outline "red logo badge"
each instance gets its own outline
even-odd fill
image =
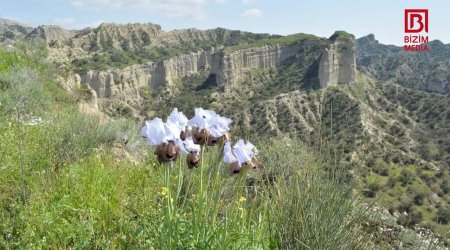
[[[404,50],[407,51],[425,51],[425,52],[429,51],[428,46],[429,37],[428,36],[428,19],[429,21],[428,14],[429,14],[428,9],[404,9],[404,29],[405,33],[404,40]]]
[[[427,32],[428,34],[428,9],[405,9],[405,33],[419,33],[423,31]]]

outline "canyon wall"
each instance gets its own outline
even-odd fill
[[[354,81],[356,72],[356,49],[355,40],[352,35],[348,35],[347,37],[343,38],[338,37],[330,38],[330,43],[327,48],[323,51],[319,66],[319,73],[318,75],[321,88],[331,85],[342,84],[346,84]]]

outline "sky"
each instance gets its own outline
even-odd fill
[[[344,30],[355,35],[357,38],[371,33],[375,34],[376,39],[383,43],[388,44],[402,45],[404,33],[404,9],[424,8],[429,9],[429,40],[439,39],[445,43],[450,43],[450,1],[446,0],[294,0],[14,0],[0,0],[0,18],[12,19],[34,27],[45,24],[57,25],[70,29],[79,29],[87,27],[96,27],[103,22],[130,23],[145,23],[149,22],[160,24],[163,30],[169,31],[175,29],[190,28],[207,29],[220,27],[262,33],[286,35],[296,33],[308,33],[323,37],[329,37],[337,30]]]

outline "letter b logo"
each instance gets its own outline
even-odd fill
[[[428,9],[405,9],[405,33],[419,33],[423,31],[424,29],[428,34]]]

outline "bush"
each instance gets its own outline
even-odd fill
[[[106,121],[97,116],[80,113],[76,110],[67,109],[62,112],[55,115],[53,123],[48,126],[48,130],[43,131],[42,139],[47,140],[48,149],[47,154],[53,165],[57,168],[61,166],[75,161],[88,155],[92,150],[101,146],[110,146],[116,139],[120,133],[120,123],[113,121]]]
[[[271,197],[270,212],[273,222],[273,232],[276,236],[278,247],[284,249],[328,249],[338,247],[344,249],[362,248],[366,243],[365,238],[356,236],[361,221],[367,214],[359,205],[359,199],[352,195],[352,184],[343,184],[339,176],[339,171],[335,171],[335,177],[324,178],[320,169],[306,161],[303,170],[287,169],[283,166],[286,171],[283,178],[277,177],[277,185]],[[290,155],[291,150],[278,143],[275,147],[279,152],[276,156],[283,160],[286,154]]]
[[[436,218],[435,218],[438,223],[447,224],[450,222],[450,208],[442,206],[440,206],[436,214]]]
[[[400,180],[401,181],[403,186],[405,186],[409,184],[412,184],[415,178],[414,173],[411,172],[411,171],[404,169],[401,171]]]
[[[51,98],[49,94],[45,89],[43,81],[40,77],[34,70],[27,68],[13,68],[9,71],[4,73],[0,73],[0,88],[3,92],[0,92],[0,102],[2,105],[0,106],[3,116],[12,116],[17,123],[21,122],[21,119],[25,119],[28,115],[37,115],[51,105]]]
[[[423,220],[423,216],[421,212],[415,212],[415,211],[410,213],[407,215],[403,215],[405,214],[400,215],[397,221],[397,223],[403,226],[408,227],[412,227],[417,224],[418,224]]]

